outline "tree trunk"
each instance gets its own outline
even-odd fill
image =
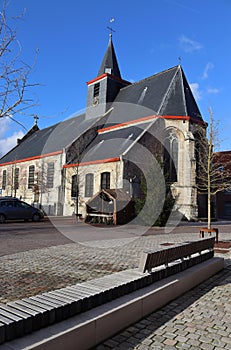
[[[212,111],[210,111],[210,122],[209,141],[208,150],[207,169],[207,176],[208,200],[208,220],[207,225],[208,229],[211,229],[211,179],[212,161],[213,143],[213,134],[214,134],[213,130],[213,126]]]
[[[209,191],[208,194],[208,214],[207,225],[208,229],[211,229],[211,196]]]

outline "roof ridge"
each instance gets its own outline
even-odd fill
[[[181,83],[181,87],[183,100],[185,112],[186,116],[188,113],[188,109],[185,93],[184,78],[182,69],[178,70],[180,71]]]
[[[44,128],[37,130],[36,133],[37,131],[41,132],[50,128],[52,128],[56,127],[61,124],[71,120],[82,116],[86,114],[84,113],[79,114],[74,116],[72,116],[64,120],[62,120]]]
[[[176,78],[178,71],[181,71],[179,64],[178,66],[176,66],[177,69],[169,84],[169,85],[164,95],[158,110],[157,112],[159,115],[162,108],[164,105],[165,100],[166,100],[169,93],[171,89],[172,85]]]

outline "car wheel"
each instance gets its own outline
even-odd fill
[[[41,216],[37,213],[35,213],[34,215],[33,213],[32,220],[33,222],[37,222],[41,220]]]
[[[4,215],[2,214],[0,214],[0,223],[4,223],[6,219]]]

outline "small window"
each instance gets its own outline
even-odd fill
[[[103,172],[105,173],[101,173],[101,189],[110,189],[110,172]]]
[[[53,188],[54,182],[54,163],[48,163],[47,166],[47,188]]]
[[[94,90],[93,95],[94,98],[98,96],[99,96],[100,88],[100,83],[96,83],[94,86]]]
[[[34,181],[35,167],[36,166],[33,165],[29,166],[29,170],[28,181],[28,189],[32,189],[34,185]]]
[[[79,188],[78,187],[78,177],[77,175],[73,175],[72,177],[71,188],[71,197],[75,197],[74,198],[78,197]]]
[[[90,173],[88,173],[87,175],[86,173],[85,180],[85,197],[92,197],[93,195],[93,186],[94,178],[94,174]]]
[[[15,168],[14,177],[14,188],[16,191],[19,187],[19,168]]]
[[[6,188],[6,181],[7,177],[6,174],[7,176],[6,170],[3,170],[2,175],[2,189],[5,190]]]

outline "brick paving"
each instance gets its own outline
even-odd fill
[[[134,268],[138,266],[141,252],[145,249],[156,249],[166,242],[177,243],[187,240],[194,240],[199,238],[195,233],[179,234],[165,235],[143,236],[135,238],[127,238],[84,242],[84,244],[76,243],[71,243],[19,252],[14,254],[5,255],[0,257],[0,271],[1,276],[0,293],[0,302],[4,303],[21,298],[31,296],[43,292],[64,287],[95,278],[108,274],[126,269]],[[224,233],[223,238],[228,240],[229,234]]]
[[[180,228],[181,233],[163,234],[157,232],[153,235],[147,235],[139,237],[92,241],[87,241],[82,244],[76,243],[60,242],[60,244],[1,256],[0,261],[1,280],[0,289],[0,303],[4,303],[21,298],[63,287],[129,268],[134,268],[138,266],[140,255],[143,250],[161,247],[162,243],[177,243],[185,241],[199,239],[195,232],[191,232],[188,226],[186,235]],[[170,349],[211,349],[215,350],[226,349],[231,349],[231,290],[230,286],[231,278],[231,248],[224,250],[216,249],[216,255],[225,257],[226,268],[221,272],[204,283],[128,329],[97,347],[97,350],[108,349]],[[222,234],[222,241],[231,241],[230,231],[226,228],[225,233]]]
[[[231,265],[227,265],[225,269],[197,287],[140,321],[95,348],[95,350],[120,349],[128,350],[131,349],[144,350],[153,349],[158,350],[185,349],[196,350],[200,349],[209,350],[231,350]]]

